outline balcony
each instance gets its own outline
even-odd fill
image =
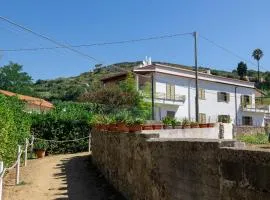
[[[241,108],[242,106],[242,111],[247,112],[263,113],[268,114],[270,113],[270,106],[268,105],[242,105]]]
[[[161,104],[176,105],[181,105],[185,102],[186,98],[186,96],[184,95],[174,94],[176,95],[166,95],[166,93],[155,93],[155,103]]]

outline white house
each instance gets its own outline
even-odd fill
[[[269,106],[261,106],[255,105],[255,96],[256,90],[253,82],[244,81],[213,75],[208,71],[204,73],[200,71],[198,76],[199,94],[199,114],[200,122],[217,122],[219,118],[230,118],[233,124],[242,125],[264,126],[264,122],[269,114]],[[144,64],[134,69],[139,90],[144,84],[146,79],[145,76],[150,75],[153,77],[154,89],[154,98],[155,116],[156,120],[160,120],[166,116],[173,116],[180,119],[187,118],[191,120],[195,120],[195,73],[194,71],[182,68],[160,64],[144,63]]]

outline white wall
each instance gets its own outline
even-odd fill
[[[230,115],[233,123],[236,123],[235,88],[236,86],[225,84],[199,80],[199,88],[205,89],[205,100],[199,100],[199,113],[205,113],[207,121],[210,120],[210,122],[216,122],[218,115]],[[156,86],[156,92],[166,93],[166,83],[175,84],[175,95],[186,95],[186,99],[183,104],[175,105],[170,105],[170,103],[164,104],[156,104],[157,109],[158,109],[161,116],[156,114],[157,119],[163,118],[166,114],[168,110],[176,112],[176,118],[182,119],[185,118],[195,119],[195,80],[193,79],[182,77],[157,73],[155,76]],[[264,113],[243,112],[240,107],[241,99],[241,95],[248,95],[252,96],[252,105],[255,106],[255,90],[252,88],[240,87],[236,87],[237,107],[237,116],[238,124],[242,122],[242,116],[252,116],[254,121],[256,121],[256,124],[263,126],[264,124]],[[230,93],[230,102],[217,102],[217,92],[223,92]]]

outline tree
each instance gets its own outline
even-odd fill
[[[261,49],[258,48],[254,50],[252,54],[252,56],[256,61],[257,59],[258,71],[258,82],[260,82],[260,63],[259,62],[260,60],[263,56],[264,55]]]
[[[0,89],[11,91],[16,93],[27,94],[29,95],[33,93],[31,87],[33,83],[32,84],[32,79],[30,75],[29,76],[26,72],[22,72],[22,65],[20,65],[16,63],[10,62],[9,64],[4,66],[0,68]]]
[[[241,61],[239,64],[238,62],[237,73],[240,77],[242,80],[243,78],[243,77],[247,75],[247,65],[243,62]]]

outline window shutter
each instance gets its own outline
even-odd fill
[[[205,91],[206,90],[202,89],[202,99],[205,99]]]
[[[244,103],[244,95],[241,95],[241,105],[244,105],[245,101]]]
[[[221,102],[221,92],[218,92],[217,95],[217,101],[220,102]]]
[[[175,100],[175,85],[170,85],[170,90],[171,96],[170,96],[172,100]]]
[[[249,105],[253,104],[252,103],[252,96],[249,96]]]
[[[230,93],[226,93],[227,101],[225,102],[230,102]]]
[[[170,89],[170,84],[166,84],[166,99],[170,99],[170,94],[171,92],[170,91],[171,87]]]

